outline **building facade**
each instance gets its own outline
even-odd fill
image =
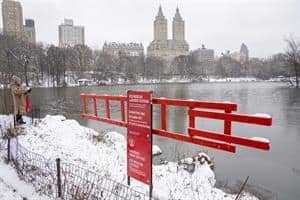
[[[107,43],[105,42],[103,46],[103,52],[113,56],[118,57],[121,55],[133,57],[134,56],[140,56],[144,55],[144,48],[142,44],[140,43],[121,43],[111,42]]]
[[[175,17],[174,15],[172,26],[172,39],[168,39],[168,25],[167,20],[163,14],[162,9],[160,5],[159,10],[154,22],[154,40],[150,44],[147,49],[147,56],[160,57],[168,61],[172,61],[176,57],[182,55],[189,55],[189,46],[185,39],[185,25],[184,21],[181,16],[178,7],[176,10]]]
[[[33,44],[37,43],[36,42],[36,38],[35,23],[33,19],[26,19],[25,21],[24,32],[25,40]]]
[[[62,47],[79,45],[83,45],[85,44],[85,40],[84,27],[82,26],[74,26],[73,21],[74,20],[69,19],[65,19],[63,24],[59,25],[59,46]]]
[[[208,49],[203,46],[205,45],[202,45],[202,48],[200,48],[192,52],[194,53],[192,53],[194,60],[195,58],[196,63],[200,64],[205,63],[211,63],[213,62],[215,58],[214,57],[214,50],[212,49]]]
[[[249,59],[249,50],[247,46],[246,46],[243,42],[240,49],[240,53],[245,57],[245,61],[248,61]]]
[[[21,38],[23,35],[23,16],[21,3],[16,1],[10,0],[3,0],[2,3],[2,11],[3,29],[3,33],[9,35],[13,35]]]
[[[230,57],[238,62],[240,62],[242,64],[248,61],[249,61],[249,51],[247,46],[243,43],[242,44],[239,52],[234,52],[230,54]]]

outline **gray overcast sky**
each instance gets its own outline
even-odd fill
[[[162,5],[163,11],[168,20],[169,30],[169,38],[171,35],[171,27],[172,19],[175,13],[176,6],[178,5],[182,16],[186,24],[186,39],[190,45],[191,50],[201,47],[202,42],[206,47],[215,49],[217,55],[226,50],[235,51],[239,50],[241,43],[244,42],[248,45],[251,57],[265,57],[284,50],[285,46],[283,39],[292,34],[300,37],[300,0],[184,0],[75,0],[19,0],[22,4],[24,18],[32,18],[35,20],[37,33],[37,40],[58,45],[58,25],[63,22],[64,18],[69,18],[73,19],[75,24],[85,26],[86,43],[93,48],[101,48],[105,41],[130,42],[142,42],[145,48],[153,38],[153,21],[157,13],[159,5]]]

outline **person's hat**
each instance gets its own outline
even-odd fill
[[[21,83],[21,79],[17,76],[15,74],[12,78],[12,80],[18,83]]]

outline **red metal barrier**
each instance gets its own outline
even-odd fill
[[[190,100],[185,100],[161,98],[152,98],[152,104],[160,106],[160,115],[161,125],[160,129],[153,129],[153,134],[182,141],[235,153],[236,149],[236,145],[240,145],[265,150],[269,150],[270,146],[269,142],[265,141],[256,140],[249,138],[233,136],[231,131],[233,122],[268,126],[272,126],[272,118],[268,117],[251,115],[245,115],[233,113],[232,112],[237,110],[237,105],[229,102],[210,102]],[[125,113],[125,102],[127,102],[127,96],[121,96],[99,95],[93,94],[81,94],[82,108],[82,117],[89,119],[96,120],[124,127],[127,127],[127,123]],[[168,131],[167,120],[167,106],[173,106],[186,107],[188,111],[189,126],[187,129],[188,134],[177,133]],[[195,125],[196,118],[206,118],[220,120],[224,120],[224,133],[219,133],[213,132],[196,128]],[[110,105],[111,102],[118,102],[120,107],[120,120],[113,119],[111,118]],[[105,116],[99,116],[97,101],[103,101],[105,104]],[[87,113],[87,106],[88,100],[93,102],[93,113]]]

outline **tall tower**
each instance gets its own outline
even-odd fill
[[[174,15],[172,27],[173,36],[173,40],[178,41],[184,41],[185,39],[185,25],[183,20],[179,12],[178,6],[176,9],[175,17]]]
[[[25,19],[24,33],[25,39],[26,40],[31,43],[35,44],[36,42],[36,36],[35,27],[35,23],[33,19]]]
[[[22,37],[23,33],[23,16],[21,3],[16,1],[10,0],[3,0],[2,3],[2,12],[3,26],[3,30],[4,34],[15,35],[19,37]]]
[[[245,58],[246,61],[250,60],[249,59],[249,51],[247,46],[243,43],[242,44],[240,50],[240,54],[242,54]]]
[[[164,17],[161,6],[160,5],[158,13],[154,22],[154,40],[157,41],[164,41],[168,39],[167,19]]]

